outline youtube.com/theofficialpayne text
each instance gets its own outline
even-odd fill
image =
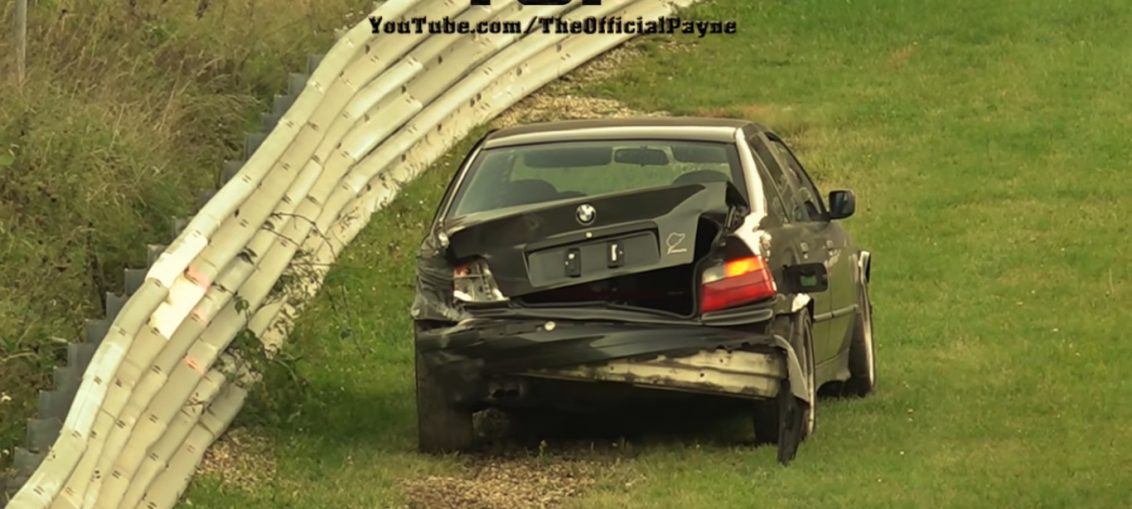
[[[449,17],[434,19],[422,16],[392,20],[377,16],[369,18],[373,34],[467,34],[471,35],[492,34],[531,34],[535,33],[575,35],[624,34],[630,35],[685,34],[699,36],[736,34],[738,28],[735,20],[695,20],[672,16],[626,18],[619,16],[594,16],[570,19],[552,16],[535,16],[526,22],[493,20],[473,23],[465,20],[455,20]]]

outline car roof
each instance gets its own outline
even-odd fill
[[[539,122],[496,130],[487,135],[484,142],[484,148],[489,148],[547,142],[613,139],[670,139],[724,142],[735,142],[737,131],[749,127],[759,131],[766,131],[761,125],[745,120],[718,118],[669,116],[665,117],[637,117]]]

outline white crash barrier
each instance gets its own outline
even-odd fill
[[[374,35],[366,19],[343,34],[313,71],[302,92],[239,172],[209,200],[149,269],[144,285],[128,299],[93,356],[59,435],[43,462],[11,501],[10,508],[170,508],[177,502],[206,450],[235,417],[255,379],[237,358],[224,353],[235,336],[247,328],[271,350],[280,346],[298,309],[292,301],[271,301],[268,296],[301,248],[305,263],[320,268],[297,291],[308,296],[316,293],[327,268],[372,216],[393,199],[404,184],[412,180],[472,130],[547,83],[630,38],[629,34],[573,35],[546,33],[483,35]],[[370,15],[389,19],[413,16],[449,17],[474,23],[489,20],[526,22],[536,15],[581,19],[591,16],[657,17],[697,0],[608,0],[601,6],[524,6],[513,0],[497,0],[490,6],[471,6],[469,0],[387,0]]]

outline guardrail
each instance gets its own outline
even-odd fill
[[[367,20],[345,32],[313,71],[292,104],[284,98],[264,124],[275,126],[265,138],[249,138],[247,162],[228,168],[232,178],[195,214],[171,245],[155,257],[142,282],[134,272],[134,292],[114,316],[92,356],[53,446],[10,504],[10,508],[163,508],[175,505],[206,450],[235,417],[254,378],[236,356],[224,353],[236,335],[247,328],[271,350],[282,342],[298,309],[289,301],[269,301],[268,295],[301,248],[315,267],[327,267],[366,224],[370,215],[391,201],[399,190],[472,130],[547,83],[631,37],[627,34],[573,35],[545,33],[482,35],[374,35]],[[371,14],[388,19],[425,15],[432,19],[527,21],[532,16],[562,15],[567,20],[606,15],[652,18],[697,1],[693,0],[607,0],[602,6],[524,6],[514,0],[498,0],[490,6],[471,6],[469,0],[387,0]],[[320,269],[297,290],[309,296],[319,288],[326,269]],[[64,391],[48,395],[57,408],[69,394]]]

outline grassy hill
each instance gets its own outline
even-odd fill
[[[859,193],[859,213],[847,226],[873,252],[880,388],[873,399],[821,403],[818,432],[789,469],[775,465],[772,449],[745,446],[745,423],[722,420],[706,432],[658,433],[626,441],[548,441],[545,447],[494,456],[431,458],[416,455],[409,315],[415,246],[463,146],[409,189],[355,241],[294,333],[286,361],[188,495],[194,507],[387,507],[413,503],[423,507],[529,507],[554,499],[569,507],[874,507],[1110,507],[1128,505],[1131,475],[1124,466],[1132,433],[1125,368],[1132,360],[1132,344],[1118,333],[1132,298],[1128,221],[1132,211],[1128,134],[1132,123],[1127,56],[1132,50],[1132,5],[1124,2],[803,0],[795,1],[716,1],[692,10],[695,17],[738,19],[739,35],[635,44],[642,54],[621,62],[621,70],[600,81],[575,84],[574,92],[622,100],[638,110],[740,116],[762,120],[786,134],[825,190],[845,186]]]
[[[647,40],[609,76],[566,86],[572,93],[621,100],[637,110],[739,116],[762,120],[786,136],[824,189],[854,188],[860,209],[847,228],[873,252],[880,388],[870,400],[820,402],[818,432],[789,469],[776,465],[773,449],[748,447],[744,421],[702,418],[702,430],[671,432],[663,426],[630,440],[548,438],[543,448],[497,447],[495,455],[435,458],[416,455],[409,306],[416,244],[464,147],[458,148],[378,216],[346,252],[292,336],[290,345],[187,495],[193,507],[540,507],[828,507],[1123,507],[1130,503],[1126,444],[1132,442],[1125,367],[1132,363],[1132,344],[1118,334],[1132,298],[1130,132],[1132,5],[1122,1],[830,0],[714,0],[687,15],[739,20],[737,36]],[[14,443],[60,349],[54,338],[72,338],[84,317],[97,314],[99,292],[119,286],[117,268],[142,262],[144,243],[167,241],[167,216],[188,211],[197,193],[215,183],[221,160],[238,152],[236,142],[307,52],[325,48],[344,13],[367,2],[211,1],[198,20],[196,3],[40,1],[33,21],[32,76],[24,91],[0,90],[0,331],[0,390],[14,399],[0,405],[0,451]]]
[[[14,43],[6,29],[0,37],[0,443],[0,470],[7,464],[10,449],[22,441],[25,419],[34,414],[37,390],[49,387],[51,368],[66,357],[65,342],[77,339],[84,319],[101,316],[102,293],[122,290],[122,268],[144,266],[146,244],[171,241],[170,218],[189,214],[201,193],[217,184],[224,158],[237,159],[244,131],[258,129],[259,114],[270,108],[272,94],[285,89],[288,71],[302,70],[308,53],[325,50],[333,39],[333,31],[370,3],[358,0],[288,1],[283,0],[174,2],[155,1],[40,0],[32,5],[29,22],[28,79],[20,90],[15,86]],[[6,22],[12,19],[14,2],[4,2],[0,14]]]

